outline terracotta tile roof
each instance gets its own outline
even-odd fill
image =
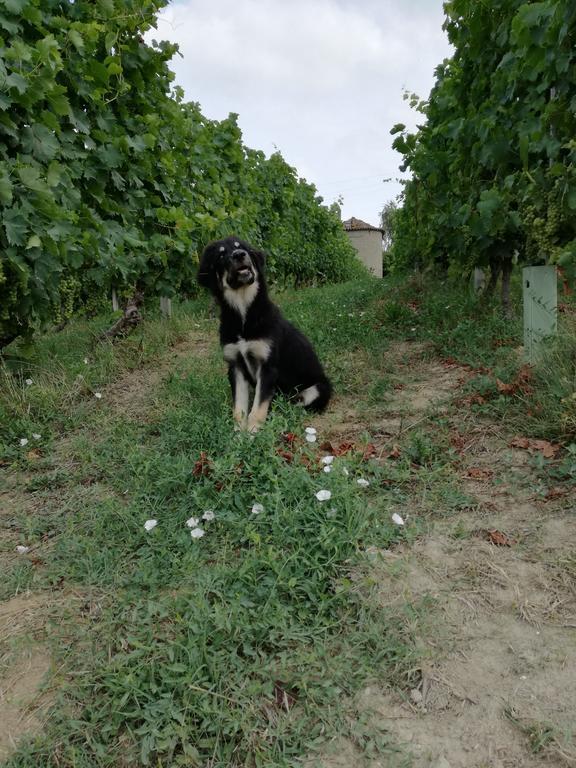
[[[343,226],[346,231],[364,231],[362,230],[383,231],[378,227],[373,226],[359,219],[353,217],[343,222]]]

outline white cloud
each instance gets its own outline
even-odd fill
[[[433,83],[433,70],[450,51],[442,29],[442,0],[420,0],[406,4],[405,0],[295,0],[289,3],[273,0],[185,0],[169,5],[160,16],[157,30],[147,37],[170,40],[179,44],[182,57],[175,57],[171,65],[187,99],[200,102],[204,115],[221,120],[230,112],[237,112],[246,145],[271,153],[277,147],[288,162],[317,187],[328,203],[344,194],[343,216],[353,215],[375,223],[382,205],[399,191],[398,183],[382,183],[385,177],[398,177],[399,156],[391,149],[390,128],[399,121],[415,126],[418,119],[401,97],[404,87],[426,97]]]

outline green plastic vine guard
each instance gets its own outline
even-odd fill
[[[534,362],[544,341],[557,332],[557,275],[555,266],[536,266],[524,268],[522,272],[523,278],[524,334],[524,344],[525,356],[529,362]]]

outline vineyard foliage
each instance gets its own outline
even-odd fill
[[[127,290],[136,285],[147,294],[173,295],[193,287],[198,252],[208,240],[234,232],[264,247],[270,254],[270,272],[276,280],[301,282],[340,280],[359,271],[336,212],[322,205],[313,186],[300,179],[278,153],[269,158],[245,146],[234,115],[220,122],[204,118],[197,103],[186,103],[167,64],[178,49],[167,42],[148,44],[142,36],[155,26],[157,13],[167,0],[0,0],[0,346],[46,322],[64,320],[80,307],[85,311],[98,307],[113,287]]]
[[[569,274],[576,262],[576,5],[573,0],[546,0],[537,3],[520,0],[451,0],[445,3],[445,27],[455,54],[436,69],[436,83],[426,104],[411,96],[411,105],[423,113],[423,125],[410,134],[401,123],[393,128],[394,147],[403,154],[403,167],[414,174],[404,187],[402,208],[397,217],[393,258],[396,264],[440,264],[460,274],[473,267],[516,260],[529,264],[557,263]]]

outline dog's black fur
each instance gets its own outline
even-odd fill
[[[296,398],[310,410],[320,412],[325,409],[331,395],[331,385],[309,340],[281,315],[281,311],[269,300],[264,272],[265,255],[235,236],[209,243],[201,257],[198,273],[198,283],[212,292],[220,307],[220,340],[229,368],[229,376],[234,402],[234,414],[239,426],[255,432],[266,417],[269,403],[276,390]],[[248,386],[255,388],[254,404],[248,415]]]

